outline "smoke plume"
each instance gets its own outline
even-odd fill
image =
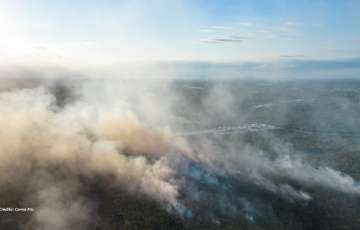
[[[0,93],[0,192],[3,196],[2,205],[10,204],[12,200],[4,197],[13,194],[21,205],[35,206],[35,211],[27,225],[35,229],[88,229],[97,203],[86,195],[92,184],[100,181],[110,188],[117,188],[127,194],[141,199],[155,201],[164,209],[183,218],[208,218],[217,223],[217,217],[223,215],[241,215],[253,223],[258,218],[273,215],[268,204],[261,204],[261,199],[249,194],[254,191],[262,196],[269,194],[289,202],[308,202],[312,200],[314,188],[323,188],[356,196],[360,196],[360,185],[351,177],[327,166],[315,166],[309,163],[300,155],[292,154],[297,151],[289,144],[280,140],[268,132],[279,127],[273,125],[256,123],[224,127],[239,116],[237,104],[240,99],[233,96],[230,88],[214,87],[203,95],[204,99],[194,107],[168,83],[143,83],[107,79],[77,81],[65,80],[55,81],[43,80],[4,87]],[[262,132],[271,145],[269,152],[241,141],[224,140],[221,134],[242,133],[253,133]],[[191,130],[179,130],[190,125],[199,127]],[[203,119],[203,123],[196,119],[191,121],[190,117]],[[245,110],[243,116],[248,117]],[[244,121],[245,117],[237,120]]]

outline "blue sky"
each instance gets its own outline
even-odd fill
[[[0,59],[18,61],[47,62],[68,64],[101,65],[109,63],[139,61],[208,61],[215,62],[266,61],[296,59],[350,59],[360,57],[360,1],[356,0],[208,0],[133,0],[102,1],[80,0],[75,1],[65,0],[30,0],[0,0]]]

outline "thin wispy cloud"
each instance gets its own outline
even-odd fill
[[[298,59],[303,58],[306,56],[302,55],[280,55],[279,57],[283,59]]]
[[[286,21],[279,27],[274,31],[272,32],[274,33],[276,37],[281,38],[297,37],[300,35],[300,31],[304,28],[300,28],[300,27],[304,27],[305,24],[301,22],[295,21]]]
[[[220,26],[214,25],[216,26],[211,26],[212,29],[221,30],[232,30],[233,28],[234,27],[226,26]]]
[[[243,42],[243,41],[248,38],[237,36],[230,36],[226,37],[221,37],[215,38],[203,39],[202,42],[207,43],[219,44],[224,43],[239,43]]]
[[[298,43],[289,41],[293,39],[303,38],[309,45],[302,47],[305,55],[319,58],[329,54],[323,52],[321,47],[329,35],[335,42],[334,47],[345,52],[332,52],[330,56],[335,57],[341,55],[356,56],[360,55],[355,42],[350,39],[360,37],[360,31],[357,26],[358,12],[358,4],[351,6],[345,1],[330,1],[323,4],[330,7],[319,7],[319,4],[309,1],[305,4],[300,1],[284,1],[280,4],[276,0],[262,1],[214,1],[210,4],[206,1],[173,1],[159,0],[150,5],[140,1],[110,1],[106,5],[95,1],[77,1],[72,4],[66,4],[61,1],[52,2],[42,1],[24,1],[20,5],[10,1],[6,4],[1,4],[0,11],[0,61],[25,62],[28,56],[44,55],[44,61],[48,61],[47,55],[51,57],[60,54],[67,57],[74,57],[82,63],[102,63],[106,60],[125,62],[135,60],[150,60],[157,59],[161,60],[182,59],[226,60],[261,59],[271,57],[279,57],[283,52],[290,53],[299,51]],[[238,52],[229,52],[225,50],[197,50],[197,45],[201,39],[211,43],[245,43],[234,48]],[[95,46],[84,45],[79,42],[90,38],[96,42]],[[245,39],[231,38],[232,35],[247,37],[252,43]],[[78,17],[78,12],[87,11],[82,17]],[[28,13],[24,14],[19,8],[27,9]],[[53,12],[55,9],[58,14],[48,14],[43,12]],[[99,19],[92,15],[102,15]],[[42,44],[34,48],[33,44]]]
[[[281,34],[278,36],[283,37],[289,37],[293,35],[292,33],[297,31],[299,28],[300,27],[304,26],[304,23],[296,21],[286,21],[277,29]]]
[[[49,49],[47,46],[43,45],[36,45],[32,47],[35,49],[41,51],[45,51]]]
[[[216,34],[216,37],[213,36],[208,38],[201,39],[201,42],[204,43],[220,44],[223,43],[240,43],[247,39],[249,39],[249,36],[233,35],[235,34],[229,35],[229,32],[232,32],[235,28],[229,26],[225,26],[215,25],[208,28],[199,30],[201,31],[199,32],[211,34]]]
[[[240,22],[238,23],[240,26],[247,27],[253,27],[255,24],[251,22]]]
[[[303,26],[304,24],[304,23],[296,21],[288,21],[284,23],[286,25],[284,26],[290,27],[294,27]]]
[[[282,27],[281,28],[280,26],[279,31],[284,32],[288,32],[292,30],[292,28],[284,26]]]

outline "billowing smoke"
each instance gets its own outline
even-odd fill
[[[127,107],[126,102],[117,104],[112,107],[98,107],[85,100],[80,100],[61,108],[57,107],[55,102],[56,98],[44,87],[29,89],[14,89],[0,94],[0,108],[1,114],[0,125],[3,129],[0,133],[1,144],[0,151],[0,182],[3,188],[9,188],[10,191],[25,188],[36,192],[29,195],[37,207],[37,211],[35,217],[38,229],[73,229],[75,224],[82,226],[82,222],[87,219],[87,201],[79,195],[78,189],[83,186],[79,177],[84,177],[88,180],[101,177],[112,178],[112,183],[131,193],[143,194],[168,205],[172,208],[178,207],[178,190],[177,185],[173,180],[174,171],[166,165],[167,156],[176,153],[188,152],[188,145],[180,138],[174,138],[171,132],[148,127],[131,111]]]
[[[143,82],[107,79],[103,80],[84,80],[78,81],[66,79],[57,81],[42,80],[31,84],[12,85],[0,91],[0,185],[1,205],[11,205],[13,201],[9,194],[14,196],[18,205],[35,207],[35,211],[25,225],[34,229],[88,229],[93,222],[98,203],[91,193],[91,186],[101,181],[110,191],[114,188],[137,199],[154,201],[163,209],[184,219],[195,219],[220,224],[218,219],[227,215],[232,218],[240,215],[251,222],[275,216],[271,203],[262,203],[264,197],[275,197],[290,203],[311,203],[315,190],[319,188],[359,197],[360,187],[352,177],[325,165],[315,165],[308,162],[304,154],[295,154],[296,150],[289,143],[274,136],[271,132],[282,128],[278,125],[254,122],[243,124],[251,116],[239,103],[246,99],[236,97],[231,88],[215,85],[205,92],[203,88],[179,88],[180,83]],[[226,136],[240,134],[254,135],[267,140],[268,150],[240,139],[234,140]]]

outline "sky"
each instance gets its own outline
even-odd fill
[[[360,54],[360,0],[193,0],[104,0],[100,1],[86,0],[71,1],[67,0],[0,0],[0,61],[5,62],[40,62],[59,63],[67,65],[101,65],[139,61],[231,62],[258,62],[278,60],[320,60],[357,59]]]

